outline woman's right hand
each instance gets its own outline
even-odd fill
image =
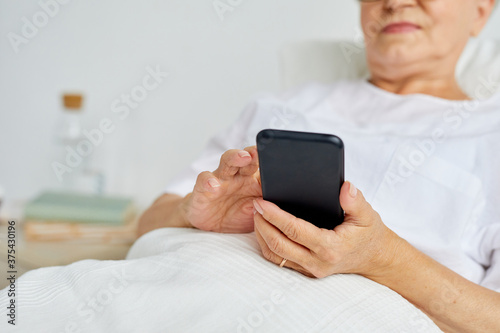
[[[182,206],[185,219],[192,226],[202,230],[226,233],[245,233],[253,231],[254,224],[253,219],[253,199],[262,197],[257,150],[255,145],[241,150],[236,149],[227,151],[222,155],[219,166],[214,172],[205,171],[199,174],[192,193],[186,196]]]

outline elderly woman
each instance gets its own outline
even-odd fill
[[[356,273],[393,289],[423,311],[444,331],[500,332],[500,322],[500,182],[500,95],[479,101],[463,92],[455,78],[455,67],[468,39],[481,31],[494,7],[494,0],[361,0],[361,21],[365,37],[367,60],[371,75],[369,81],[341,82],[329,86],[309,85],[297,91],[276,97],[263,97],[250,104],[233,126],[213,139],[202,156],[168,187],[166,192],[143,215],[140,222],[140,234],[162,227],[191,227],[223,233],[244,233],[254,231],[264,257],[274,263],[319,278],[339,273]],[[347,182],[341,188],[340,201],[345,213],[345,222],[332,230],[319,229],[307,221],[296,218],[272,203],[262,199],[256,148],[233,149],[253,140],[260,129],[276,126],[276,108],[282,108],[288,129],[338,134],[345,141]]]

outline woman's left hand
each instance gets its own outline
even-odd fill
[[[345,212],[344,222],[332,230],[321,229],[306,221],[298,218],[282,210],[274,204],[262,199],[254,200],[254,206],[256,210],[254,217],[255,233],[263,254],[266,259],[278,265],[287,258],[285,265],[308,276],[320,278],[339,273],[354,273],[369,277],[375,277],[383,274],[388,269],[397,254],[401,239],[387,227],[383,223],[378,213],[374,211],[361,192],[354,187],[350,182],[345,182],[342,187],[340,195],[340,203]]]

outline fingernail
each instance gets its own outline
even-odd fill
[[[357,189],[353,184],[349,182],[349,193],[352,198],[355,198],[357,194]]]
[[[257,211],[254,207],[253,214],[254,215],[255,215]]]
[[[239,156],[243,158],[244,157],[251,157],[251,155],[246,151],[240,151],[238,154]]]
[[[221,186],[217,179],[213,178],[210,178],[208,181],[209,185],[214,188],[219,187]]]
[[[256,210],[257,211],[262,215],[263,215],[263,211],[262,207],[258,204],[256,200],[253,200],[253,203],[254,207]]]

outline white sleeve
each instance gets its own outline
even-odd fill
[[[491,251],[491,257],[489,266],[486,270],[485,275],[481,283],[481,285],[487,288],[500,292],[500,223],[494,223],[488,229],[487,236],[483,240],[484,243],[489,243]]]
[[[500,292],[500,201],[500,157],[496,153],[500,148],[500,135],[498,132],[490,139],[494,144],[490,154],[484,157],[484,161],[488,163],[490,169],[486,174],[490,175],[485,177],[483,183],[486,189],[488,203],[485,212],[484,220],[488,221],[483,236],[479,245],[485,259],[481,261],[486,268],[484,277],[480,284],[487,288]]]
[[[166,186],[165,193],[177,194],[181,196],[185,196],[192,191],[196,181],[197,176],[204,171],[213,171],[218,167],[221,155],[226,151],[230,149],[242,149],[248,146],[255,145],[255,137],[252,141],[247,138],[248,127],[254,117],[257,106],[257,101],[255,100],[248,104],[240,115],[233,124],[218,134],[211,138],[198,158],[191,164],[174,177]]]
[[[224,131],[211,138],[198,158],[189,166],[176,175],[167,185],[165,192],[184,196],[192,191],[199,173],[206,171],[213,171],[218,167],[221,155],[229,149],[242,149],[256,144],[256,134],[263,128],[278,128],[280,121],[291,125],[295,119],[300,119],[299,114],[328,96],[332,88],[327,85],[313,83],[303,85],[291,90],[276,94],[265,92],[255,94],[234,123]]]
[[[486,273],[481,285],[485,287],[496,291],[500,293],[500,249],[496,249],[492,254],[492,263],[490,267],[486,271]]]

